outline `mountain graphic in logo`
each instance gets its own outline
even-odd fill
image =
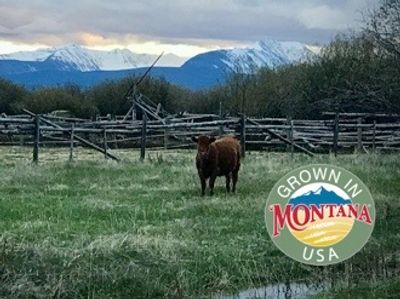
[[[322,204],[329,204],[342,205],[350,204],[353,202],[349,199],[345,199],[338,195],[333,191],[327,191],[324,187],[320,187],[317,191],[310,191],[304,194],[294,198],[290,199],[288,203],[294,206],[301,204],[309,206],[313,204],[317,205],[318,207]]]

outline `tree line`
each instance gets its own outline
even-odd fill
[[[139,87],[140,91],[171,113],[178,113],[186,111],[196,113],[218,113],[221,105],[224,114],[235,115],[242,113],[251,116],[310,118],[319,118],[322,111],[400,113],[400,0],[381,0],[379,6],[365,16],[364,27],[360,32],[338,35],[331,43],[322,49],[321,54],[305,62],[281,67],[276,69],[261,68],[252,73],[232,72],[225,83],[207,90],[193,91],[168,83],[165,79],[147,77]],[[98,114],[103,115],[109,114],[120,115],[125,114],[131,105],[124,96],[129,87],[138,78],[128,77],[118,81],[106,81],[88,89],[83,89],[73,84],[56,87],[46,87],[30,90],[0,78],[0,111],[9,114],[20,113],[22,107],[37,113],[46,113],[56,110],[68,110],[73,115],[80,117],[93,117]]]

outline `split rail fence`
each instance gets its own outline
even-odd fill
[[[212,114],[184,114],[179,116],[171,116],[161,119],[148,119],[146,112],[141,120],[129,119],[125,117],[105,118],[98,118],[94,120],[46,115],[37,115],[25,109],[24,114],[9,116],[3,114],[0,118],[0,145],[27,146],[33,146],[33,161],[38,162],[41,147],[59,146],[68,147],[71,160],[75,146],[84,146],[103,153],[105,157],[117,160],[114,149],[121,148],[140,148],[141,159],[145,159],[146,149],[164,149],[195,148],[191,136],[206,135],[220,136],[227,135],[235,136],[241,141],[243,157],[248,150],[267,150],[295,152],[302,152],[308,155],[331,152],[335,154],[352,151],[367,152],[378,150],[383,151],[400,151],[400,115],[344,113],[326,113],[318,120],[302,120],[287,118],[250,118],[243,115],[239,117],[223,117]]]

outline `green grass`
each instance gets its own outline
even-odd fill
[[[316,296],[315,295],[315,299],[354,299],[377,298],[377,299],[384,298],[398,298],[400,293],[400,279],[392,279],[394,280],[385,281],[378,283],[373,284],[361,283],[355,286],[335,290],[322,293]]]
[[[75,162],[67,163],[68,151],[64,149],[46,149],[40,153],[40,165],[32,165],[30,148],[0,148],[0,298],[197,298],[219,292],[229,293],[245,288],[255,287],[277,282],[298,281],[328,281],[332,288],[346,294],[357,294],[357,286],[377,284],[399,274],[400,217],[400,155],[340,156],[336,159],[327,155],[311,158],[301,155],[290,155],[279,153],[248,153],[240,173],[237,194],[225,194],[223,180],[219,177],[214,197],[200,197],[199,184],[195,168],[193,151],[165,152],[150,152],[145,162],[139,162],[137,151],[126,150],[115,153],[124,160],[119,163],[104,159],[102,155],[79,148]],[[271,242],[265,228],[263,210],[270,189],[281,176],[296,167],[310,163],[326,163],[342,166],[358,175],[370,188],[376,202],[377,220],[373,236],[361,252],[346,262],[335,266],[318,268],[296,263],[281,253]],[[394,279],[393,285],[386,288],[382,294],[398,293],[398,280]],[[320,295],[334,296],[335,290]]]

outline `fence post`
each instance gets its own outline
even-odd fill
[[[74,142],[74,124],[73,122],[71,126],[70,143],[70,148],[69,161],[72,161],[73,159]]]
[[[219,104],[219,119],[222,120],[223,118],[222,105],[222,101],[220,101]],[[222,124],[219,127],[219,134],[221,137],[224,133],[224,128]]]
[[[34,163],[38,163],[39,159],[39,153],[40,135],[40,120],[39,115],[35,115],[34,122],[34,140],[33,157],[33,161]]]
[[[360,116],[357,120],[357,148],[360,153],[362,150],[363,145],[362,142],[362,126],[361,128],[362,123],[362,119]]]
[[[145,113],[143,113],[142,124],[141,141],[141,146],[140,159],[142,162],[145,158],[146,144],[147,124],[147,114]]]
[[[372,147],[373,145],[373,151],[377,150],[376,149],[376,121],[374,118],[373,127],[373,142]]]
[[[290,142],[291,143],[287,145],[287,150],[290,151],[291,155],[293,155],[294,151],[294,145],[293,147],[294,140],[293,123],[293,121],[291,117],[289,115],[287,118],[287,123],[289,126],[289,128],[287,130],[287,138]]]
[[[25,136],[21,135],[19,137],[19,146],[22,146],[20,147],[24,146],[24,137]]]
[[[169,137],[168,132],[168,128],[165,128],[164,131],[164,149],[167,150],[168,148],[168,141]],[[167,119],[165,122],[166,126],[167,125],[169,124],[169,120]]]
[[[333,144],[333,148],[335,157],[337,156],[338,148],[339,129],[339,112],[336,112],[335,116],[334,125],[334,129]]]
[[[132,122],[133,124],[136,119],[136,114],[135,105],[133,102],[131,114]]]
[[[242,114],[240,120],[240,137],[241,153],[241,157],[244,158],[245,158],[246,144],[246,118],[244,114]]]
[[[105,128],[103,131],[103,146],[105,159],[107,159],[108,158],[107,153],[107,132]]]
[[[292,118],[290,123],[291,129],[291,140],[290,140],[292,144],[291,145],[291,152],[293,156],[294,152],[294,122]]]

